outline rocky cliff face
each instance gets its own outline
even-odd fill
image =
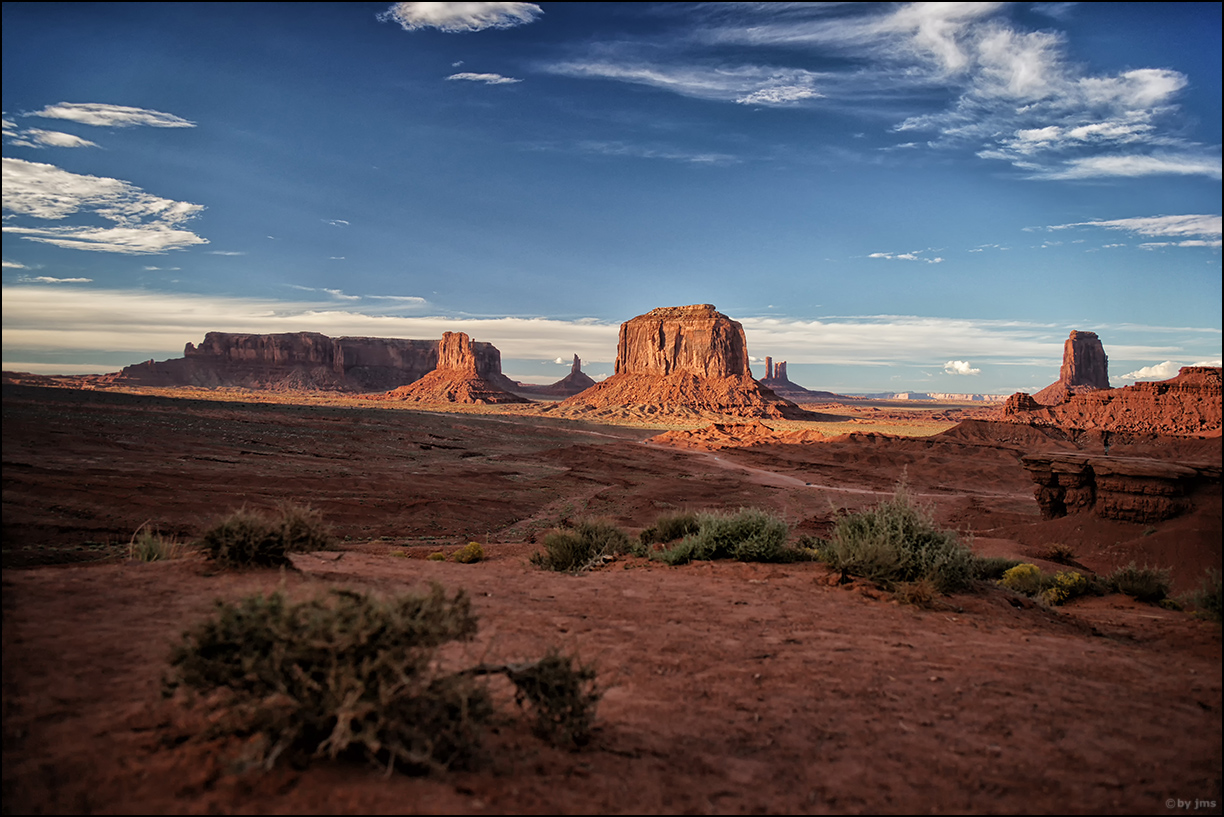
[[[1156,522],[1177,516],[1191,509],[1193,505],[1191,496],[1198,487],[1220,486],[1220,466],[1216,464],[1187,465],[1147,458],[1098,456],[1063,452],[1049,452],[1024,456],[1021,461],[1036,483],[1035,495],[1045,520],[1090,511],[1103,518],[1142,523]]]
[[[441,402],[487,404],[524,403],[528,401],[503,389],[481,375],[475,345],[466,334],[445,332],[437,347],[437,367],[418,380],[373,398],[408,402],[435,403]]]
[[[683,373],[706,378],[751,377],[742,325],[717,312],[713,305],[703,304],[690,306],[658,308],[621,324],[615,373],[660,376]]]
[[[615,375],[562,403],[564,409],[592,410],[602,413],[624,411],[638,415],[662,414],[691,416],[709,414],[757,417],[802,416],[801,410],[762,387],[751,376],[743,327],[708,304],[659,308],[625,322],[620,328]]]
[[[1093,332],[1072,330],[1064,346],[1064,353],[1058,381],[1036,393],[1033,397],[1039,403],[1046,405],[1058,405],[1065,402],[1073,395],[1100,389],[1109,389],[1108,360],[1099,337]]]
[[[180,385],[212,387],[229,386],[276,389],[316,389],[367,392],[388,390],[417,381],[438,366],[440,341],[359,337],[334,338],[314,332],[270,334],[252,334],[209,332],[198,346],[187,343],[183,358],[158,362],[152,361],[127,367],[114,378],[119,381],[145,385],[173,386]],[[500,352],[492,344],[473,342],[470,349],[478,375],[503,389],[512,382],[501,373]]]
[[[1176,378],[1158,382],[1142,382],[1120,389],[1094,389],[1073,395],[1062,405],[1042,406],[1022,393],[1012,396],[1001,411],[1002,421],[1038,426],[1051,426],[1074,431],[1103,431],[1112,433],[1192,436],[1219,436],[1221,432],[1221,367],[1183,367]]]

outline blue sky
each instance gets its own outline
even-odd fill
[[[751,356],[788,361],[790,378],[806,387],[844,392],[915,391],[1009,393],[1053,382],[1070,329],[1097,331],[1107,349],[1113,385],[1172,376],[1178,366],[1221,360],[1221,5],[1216,3],[854,4],[729,3],[3,4],[3,367],[45,373],[107,372],[141,360],[175,357],[209,330],[436,338],[449,329],[498,345],[511,378],[546,383],[563,377],[575,352],[591,376],[611,374],[619,323],[654,307],[707,302],[744,324]]]

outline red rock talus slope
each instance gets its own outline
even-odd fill
[[[439,341],[364,337],[331,337],[315,332],[256,334],[209,332],[200,345],[186,344],[183,358],[142,363],[127,367],[117,374],[97,378],[108,383],[154,386],[234,386],[263,389],[290,389],[359,391],[382,391],[414,382],[433,370],[439,363]],[[471,343],[478,375],[503,389],[513,383],[502,374],[500,352],[490,343]]]
[[[1033,397],[1037,402],[1046,405],[1059,405],[1074,395],[1100,389],[1109,389],[1108,370],[1108,360],[1099,337],[1095,333],[1073,329],[1064,345],[1064,353],[1058,381],[1037,392]]]
[[[649,438],[649,442],[677,447],[704,450],[715,450],[725,448],[743,448],[775,444],[797,444],[819,442],[827,439],[825,435],[815,430],[784,432],[776,430],[757,420],[745,423],[715,423],[701,429],[674,429]]]
[[[466,334],[445,332],[438,346],[438,366],[419,380],[370,399],[391,400],[426,403],[524,403],[529,401],[497,386],[480,375],[471,340]]]
[[[743,327],[708,304],[659,308],[625,322],[620,328],[615,375],[560,404],[563,409],[602,411],[627,411],[636,413],[690,416],[710,413],[752,417],[803,416],[801,409],[760,386],[751,376]]]
[[[1003,421],[1038,426],[1050,426],[1079,431],[1103,431],[1128,434],[1219,436],[1221,432],[1221,367],[1183,367],[1175,378],[1158,382],[1142,382],[1120,389],[1099,389],[1072,395],[1066,403],[1053,406],[1039,406],[1021,394],[1011,397],[999,415]]]

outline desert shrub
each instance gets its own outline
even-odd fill
[[[954,531],[941,530],[935,524],[929,510],[916,504],[902,485],[893,496],[866,510],[841,516],[836,522],[829,538],[822,541],[818,556],[831,567],[892,587],[900,583],[929,578],[941,592],[953,592],[968,587],[976,576],[976,559]]]
[[[642,531],[639,537],[641,545],[671,542],[697,532],[700,526],[697,514],[689,512],[664,515],[658,518],[653,526]]]
[[[1023,563],[1007,570],[999,581],[1000,585],[1014,591],[1030,597],[1035,597],[1045,589],[1042,573],[1036,565],[1029,563]]]
[[[180,559],[187,555],[191,550],[189,546],[172,537],[163,536],[160,532],[150,530],[147,522],[139,527],[130,540],[128,548],[128,558],[139,561],[146,562]]]
[[[594,668],[574,666],[574,660],[551,650],[540,662],[517,665],[486,665],[449,671],[438,661],[438,648],[448,642],[470,640],[478,629],[468,596],[461,589],[451,598],[436,583],[428,593],[387,598],[341,589],[300,602],[290,603],[282,592],[247,597],[235,603],[217,602],[216,615],[184,633],[182,643],[172,652],[168,692],[180,687],[201,692],[218,711],[220,732],[259,736],[260,759],[269,769],[284,752],[296,758],[334,758],[359,753],[391,770],[397,765],[413,772],[467,764],[476,756],[485,728],[496,721],[494,698],[477,676],[503,672],[536,714],[536,730],[547,737],[576,743],[586,739],[600,693],[594,686]]]
[[[451,559],[456,562],[462,564],[469,564],[481,561],[485,558],[485,553],[481,544],[477,542],[473,541],[452,554]]]
[[[1149,567],[1139,567],[1132,561],[1128,565],[1116,569],[1105,578],[1108,586],[1116,592],[1131,596],[1137,600],[1148,603],[1158,603],[1168,596],[1171,580],[1169,570]]]
[[[533,729],[537,735],[559,745],[583,745],[588,741],[597,704],[602,694],[595,682],[596,672],[592,665],[576,665],[573,656],[565,656],[553,647],[540,661],[530,664],[507,668],[506,674],[516,687],[516,702],[533,712]]]
[[[629,536],[624,530],[605,520],[581,520],[573,528],[554,530],[544,536],[545,551],[534,554],[531,558],[532,563],[544,568],[560,572],[580,572],[593,566],[604,557],[628,553],[632,547]]]
[[[447,557],[444,551],[437,551],[427,555],[425,560],[434,561],[445,561]]]
[[[1049,586],[1044,589],[1041,596],[1042,601],[1050,605],[1060,605],[1074,598],[1089,592],[1090,585],[1088,580],[1081,574],[1075,571],[1060,571],[1051,578]]]
[[[1002,586],[1024,595],[1032,597],[1050,606],[1061,605],[1074,598],[1094,591],[1094,583],[1077,571],[1060,571],[1052,575],[1043,573],[1037,566],[1030,563],[1022,563],[1005,571],[998,583]]]
[[[896,599],[902,603],[924,608],[934,607],[939,592],[938,588],[933,580],[927,577],[923,577],[914,581],[900,582],[896,584],[894,592]]]
[[[693,560],[734,559],[742,561],[759,561],[768,562],[793,560],[798,557],[787,550],[789,527],[785,521],[771,512],[753,508],[744,508],[733,514],[712,512],[704,512],[696,515],[698,527],[696,531],[687,535],[670,548],[650,554],[651,558],[673,565],[683,564]]]
[[[976,557],[974,564],[974,571],[977,578],[992,581],[1001,580],[1006,571],[1020,564],[1020,560],[1004,557]]]
[[[1195,615],[1220,623],[1222,619],[1221,608],[1221,596],[1224,589],[1220,570],[1213,569],[1208,571],[1201,581],[1198,589],[1189,595],[1187,602],[1194,607]]]
[[[243,508],[233,512],[203,534],[202,543],[208,553],[215,561],[228,566],[277,566],[289,563],[288,554],[324,549],[332,543],[332,537],[319,512],[307,506],[284,503],[271,513]]]

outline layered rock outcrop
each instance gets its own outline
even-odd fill
[[[658,308],[621,324],[614,376],[561,403],[562,409],[627,411],[637,414],[657,414],[691,416],[711,414],[756,417],[806,416],[796,405],[781,399],[753,379],[749,366],[746,342],[742,325],[717,311],[711,304]]]
[[[769,355],[765,359],[765,377],[758,380],[759,384],[768,389],[780,398],[796,404],[822,402],[845,402],[853,399],[827,391],[809,390],[789,380],[787,376],[787,361],[774,362]]]
[[[1143,523],[1157,522],[1180,515],[1193,507],[1191,495],[1199,485],[1219,484],[1221,470],[1219,464],[1183,464],[1142,457],[1115,457],[1063,452],[1047,452],[1023,456],[1021,461],[1036,483],[1035,495],[1044,520],[1078,513],[1091,512],[1102,518]]]
[[[142,363],[124,368],[119,374],[105,376],[115,382],[154,386],[234,386],[263,389],[302,389],[368,392],[388,390],[417,381],[439,365],[439,341],[359,337],[331,337],[315,332],[260,334],[209,332],[200,345],[186,344],[183,358]],[[474,342],[471,347],[478,375],[502,390],[514,383],[502,374],[500,352],[493,344]]]
[[[399,387],[373,399],[426,403],[462,403],[485,404],[524,403],[529,401],[496,385],[481,375],[474,344],[465,333],[445,332],[437,348],[437,367],[411,384]]]
[[[1073,431],[1100,431],[1112,433],[1188,436],[1217,436],[1221,435],[1222,395],[1220,367],[1183,367],[1177,376],[1166,381],[1137,383],[1131,386],[1115,389],[1096,389],[1073,395],[1063,405],[1043,406],[1021,392],[1009,399],[999,415],[1003,421],[1038,426],[1051,426]]]
[[[1099,337],[1095,333],[1073,329],[1064,345],[1064,353],[1058,381],[1037,392],[1033,397],[1039,403],[1046,405],[1059,405],[1067,401],[1071,396],[1101,389],[1109,389],[1108,360]]]

